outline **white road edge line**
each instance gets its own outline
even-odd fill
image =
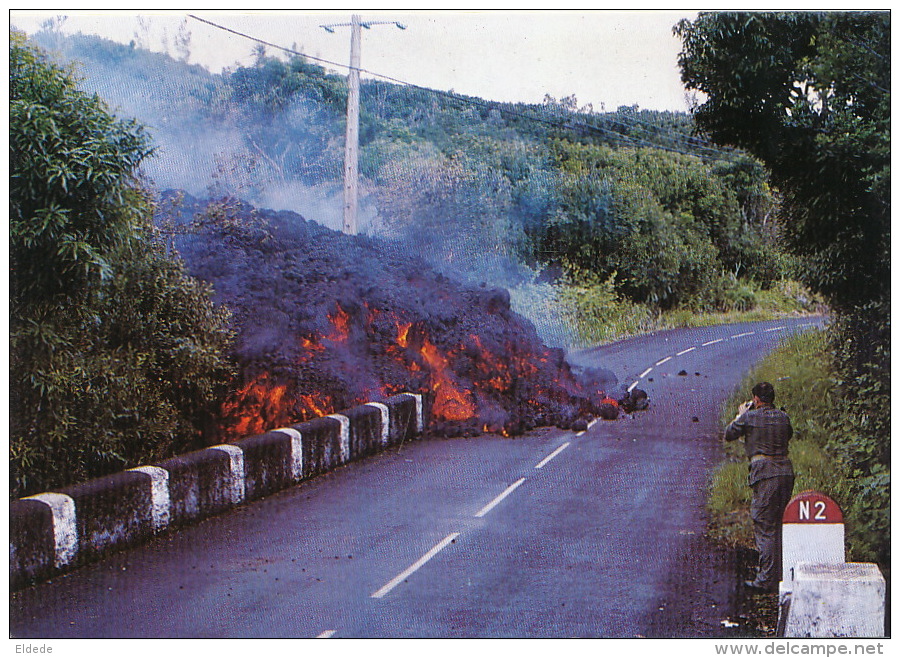
[[[326,630],[316,637],[316,639],[324,639],[331,638],[336,632],[336,630]]]
[[[719,343],[723,341],[725,339],[719,338],[721,339],[712,340],[704,343],[700,346],[707,346]]]
[[[461,533],[455,532],[448,535],[418,560],[404,571],[381,588],[372,594],[370,598],[382,598],[403,581],[433,558],[439,552],[457,538]]]
[[[483,517],[517,488],[525,481],[524,476],[510,486],[479,511],[479,512],[475,514],[475,518],[479,518]]]
[[[554,451],[535,466],[535,469],[541,469],[554,458],[570,445],[570,442],[566,442],[560,446]],[[583,434],[585,432],[581,432],[575,436]]]
[[[654,365],[659,366],[667,362],[673,358],[672,356],[669,356],[663,359],[662,359]]]
[[[695,347],[691,347],[689,348],[677,353],[676,356],[680,356],[688,353],[695,350],[697,348]]]
[[[653,368],[654,367],[648,367],[644,372],[640,374],[638,378],[641,379],[643,378],[651,372],[652,372]]]

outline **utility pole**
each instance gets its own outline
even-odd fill
[[[344,179],[344,232],[354,236],[357,232],[358,180],[359,103],[359,97],[361,28],[370,29],[372,25],[393,25],[405,31],[406,26],[396,21],[361,21],[359,15],[353,14],[350,23],[319,25],[328,32],[335,33],[333,28],[350,26],[351,30],[351,39],[350,60],[348,81],[349,87],[345,144]]]

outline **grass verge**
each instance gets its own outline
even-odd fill
[[[555,301],[561,314],[574,331],[575,349],[592,346],[654,331],[684,327],[697,327],[771,320],[787,316],[798,316],[822,313],[824,309],[822,303],[796,282],[788,280],[780,281],[767,290],[752,289],[745,284],[746,292],[733,305],[724,300],[720,305],[727,309],[714,311],[691,308],[680,308],[664,311],[655,310],[649,306],[621,299],[615,292],[612,279],[604,282],[588,285],[568,285],[557,288]]]

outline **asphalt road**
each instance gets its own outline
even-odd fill
[[[705,486],[722,453],[718,424],[719,406],[750,366],[788,334],[822,322],[816,318],[657,333],[572,355],[577,363],[610,369],[624,386],[635,382],[650,394],[651,408],[630,418],[597,422],[584,434],[547,428],[516,438],[431,439],[402,446],[207,521],[10,596],[10,635],[17,638],[182,637],[704,637],[728,635],[722,623],[734,609],[735,577],[729,558],[705,541]]]

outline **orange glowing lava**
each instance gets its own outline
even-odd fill
[[[447,360],[431,342],[425,339],[420,351],[431,371],[431,386],[435,393],[435,399],[432,411],[437,418],[450,421],[463,421],[472,418],[475,414],[475,407],[471,392],[460,390],[454,383],[450,373]]]
[[[224,433],[227,439],[244,437],[263,433],[273,428],[293,423],[287,385],[270,381],[268,374],[263,373],[231,395],[228,401],[223,405],[222,414],[227,423]]]
[[[403,323],[397,322],[398,329],[397,342],[400,346],[405,348],[408,347],[408,335],[413,323]]]
[[[334,328],[334,332],[327,337],[334,342],[345,342],[349,338],[350,326],[350,316],[338,303],[336,313],[327,316],[329,320]]]
[[[317,393],[311,394],[300,394],[298,397],[300,409],[300,413],[304,421],[313,418],[325,416],[334,412],[334,404],[333,399],[329,395]]]

